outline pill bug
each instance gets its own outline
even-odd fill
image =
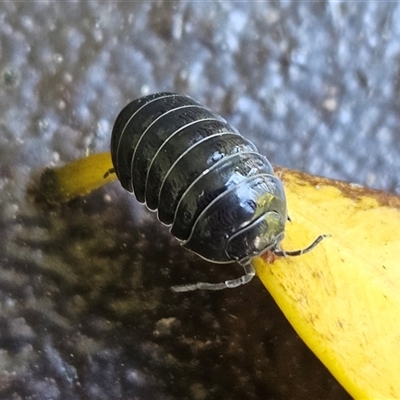
[[[111,149],[113,169],[124,188],[135,195],[138,201],[146,204],[149,209],[157,212],[160,221],[171,226],[170,231],[185,248],[214,263],[227,263],[238,262],[244,267],[245,273],[242,277],[219,283],[198,282],[192,285],[173,286],[174,291],[202,289],[216,290],[228,287],[234,287],[249,282],[256,273],[250,262],[251,258],[268,250],[278,255],[295,256],[309,251],[321,241],[324,235],[319,236],[311,245],[302,250],[287,252],[281,250],[279,245],[283,238],[287,214],[286,200],[282,182],[274,174],[273,168],[267,158],[259,153],[253,143],[246,139],[224,119],[198,103],[188,96],[165,92],[146,96],[130,102],[118,115],[112,132]]]

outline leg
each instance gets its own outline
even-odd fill
[[[285,256],[283,257],[290,256],[299,256],[306,253],[310,251],[320,243],[324,238],[332,236],[328,234],[322,234],[324,235],[319,235],[309,246],[303,249],[299,250],[291,251],[287,251],[283,250],[278,247],[273,251],[274,254],[278,256]]]
[[[104,175],[103,178],[105,179],[111,174],[115,173],[115,169],[114,168],[110,168]]]
[[[176,292],[180,292],[193,291],[198,289],[205,290],[219,290],[227,288],[234,288],[247,283],[251,281],[255,274],[254,268],[249,262],[243,265],[244,270],[246,274],[239,278],[225,281],[226,282],[215,283],[199,282],[195,284],[182,285],[172,286],[171,289]]]

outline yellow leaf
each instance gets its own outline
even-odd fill
[[[304,247],[321,233],[332,235],[307,254],[298,257],[276,258],[266,254],[267,261],[257,258],[253,260],[258,275],[300,336],[353,397],[367,399],[400,398],[400,201],[399,197],[341,182],[281,169],[280,173],[285,186],[291,223],[286,225],[286,237],[282,244],[283,249],[290,250]]]
[[[43,197],[50,202],[61,202],[85,195],[105,184],[111,182],[116,179],[116,175],[109,172],[113,167],[111,155],[108,151],[107,153],[98,153],[72,162],[64,166],[56,168],[48,168],[42,174],[40,181],[40,190]]]

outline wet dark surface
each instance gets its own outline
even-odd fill
[[[344,399],[349,396],[299,339],[257,278],[243,288],[218,292],[172,293],[169,286],[203,280],[216,282],[241,275],[240,267],[211,265],[182,249],[163,226],[116,183],[60,208],[36,203],[27,191],[32,175],[46,166],[62,164],[87,154],[108,149],[112,124],[119,111],[130,100],[150,92],[169,90],[187,93],[225,117],[276,164],[400,193],[399,87],[400,11],[396,3],[298,2],[197,3],[191,2],[67,2],[0,3],[0,237],[0,399]]]

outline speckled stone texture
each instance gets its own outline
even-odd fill
[[[121,108],[131,100],[147,93],[166,90],[187,93],[220,114],[256,143],[260,151],[276,164],[400,193],[400,9],[396,2],[299,1],[243,2],[173,1],[116,2],[12,1],[0,4],[0,399],[197,399],[346,399],[348,395],[296,335],[257,278],[243,288],[218,292],[172,293],[169,286],[201,280],[219,281],[242,274],[236,266],[214,266],[183,250],[162,225],[115,182],[67,206],[51,208],[34,202],[26,189],[45,166],[60,165],[89,153],[108,150],[112,125]]]

